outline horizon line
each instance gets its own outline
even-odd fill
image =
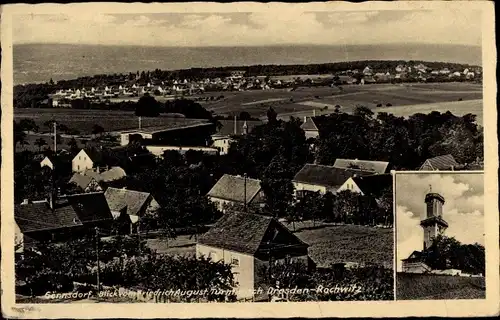
[[[352,47],[357,46],[378,46],[401,45],[426,45],[451,46],[461,46],[482,48],[482,44],[449,43],[406,42],[382,43],[371,43],[349,44],[327,44],[305,43],[257,44],[248,44],[226,45],[219,44],[215,45],[172,45],[150,44],[116,44],[82,43],[56,42],[13,42],[12,46],[21,45],[63,45],[86,46],[119,46],[142,47],[152,47],[175,48],[205,48],[209,47],[220,48],[249,47],[275,47],[298,46],[313,46],[317,47],[322,46],[348,46]]]

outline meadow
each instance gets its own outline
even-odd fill
[[[323,87],[299,88],[293,91],[289,89],[257,90],[238,92],[220,92],[225,97],[220,100],[203,103],[204,107],[218,114],[227,115],[237,114],[242,111],[250,112],[251,116],[265,118],[267,109],[272,106],[280,116],[285,117],[294,116],[311,115],[313,111],[327,113],[333,112],[335,106],[340,105],[342,111],[351,112],[358,104],[371,108],[375,108],[380,104],[384,106],[389,105],[395,107],[448,102],[476,100],[482,99],[482,85],[467,83],[417,83],[415,84],[388,84],[358,85],[345,85],[340,88],[334,87]],[[220,93],[210,93],[217,96]]]
[[[53,108],[49,109],[15,109],[14,120],[18,121],[22,119],[32,119],[39,126],[41,131],[48,132],[53,129],[44,125],[46,121],[53,120],[68,127],[73,130],[78,130],[80,134],[91,134],[94,125],[98,125],[104,128],[106,132],[110,132],[138,128],[138,119],[132,111],[98,110],[80,109]],[[158,117],[142,117],[141,123],[142,127],[163,126],[167,126],[171,127],[175,126],[192,124],[201,120],[187,119],[180,116],[166,115],[162,115]]]
[[[448,299],[485,299],[485,278],[477,278],[456,276],[424,274],[418,274],[398,273],[396,281],[396,300],[425,300]]]
[[[318,266],[328,267],[333,263],[351,262],[360,263],[372,263],[384,266],[388,268],[393,268],[393,229],[376,228],[372,227],[353,225],[336,225],[318,222],[313,226],[312,222],[295,223],[295,230],[294,234],[300,239],[310,245],[309,250],[309,255],[312,260],[316,262]],[[284,224],[291,230],[293,230],[293,226],[289,224]]]

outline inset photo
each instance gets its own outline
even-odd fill
[[[478,299],[485,299],[485,248],[484,193],[484,173],[475,171],[461,172],[410,173],[398,172],[395,176],[396,257],[397,268],[396,287],[396,300]]]

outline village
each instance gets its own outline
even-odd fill
[[[361,69],[349,69],[322,75],[275,76],[271,75],[247,76],[244,70],[232,70],[227,77],[206,78],[201,80],[185,79],[160,80],[153,74],[140,73],[121,76],[121,80],[115,79],[108,85],[101,87],[96,86],[67,88],[58,90],[42,102],[45,106],[57,108],[71,107],[71,100],[86,99],[92,102],[103,102],[136,101],[146,93],[163,100],[171,100],[181,97],[190,97],[212,92],[284,89],[294,90],[297,85],[324,86],[379,84],[410,82],[418,82],[422,83],[456,81],[476,82],[481,79],[482,70],[478,67],[469,67],[452,69],[445,67],[438,69],[433,69],[421,63],[416,64],[400,64],[392,69],[376,69],[368,65]]]
[[[97,134],[93,144],[82,148],[57,149],[57,123],[53,123],[54,144],[36,152],[23,151],[15,164],[38,173],[33,177],[26,177],[20,172],[15,185],[25,182],[16,196],[15,217],[17,234],[16,254],[22,266],[26,251],[38,250],[47,243],[66,243],[91,236],[91,243],[111,241],[117,237],[132,237],[138,248],[145,245],[136,255],[155,253],[170,256],[190,256],[197,259],[221,262],[229,267],[233,285],[223,290],[234,289],[236,301],[288,301],[295,299],[331,299],[335,294],[312,298],[267,293],[276,291],[264,290],[265,294],[255,294],[257,288],[279,287],[284,280],[264,270],[295,267],[319,274],[347,274],[373,267],[388,276],[384,294],[378,297],[371,278],[345,283],[362,286],[363,293],[352,299],[392,299],[393,283],[392,229],[393,223],[391,170],[402,165],[377,159],[337,158],[327,164],[322,160],[322,139],[335,117],[345,117],[341,114],[282,121],[270,107],[266,123],[239,120],[227,121],[219,128],[212,122],[204,120],[167,126],[144,127],[140,116],[136,127],[121,131],[115,145],[102,145]],[[412,170],[463,170],[483,165],[480,160],[459,163],[452,154],[444,153],[423,160]],[[84,271],[97,276],[85,279],[99,290],[107,281],[105,271],[96,271]],[[370,111],[359,107],[355,115],[340,121],[374,121],[362,115]],[[33,291],[25,281],[19,281],[20,292]],[[269,143],[281,145],[282,150],[271,147]],[[288,141],[289,134],[297,136],[294,141]],[[97,261],[97,269],[108,267]],[[193,291],[200,288],[172,288]],[[270,159],[260,163],[259,156]],[[289,165],[283,157],[292,157]],[[372,250],[363,249],[369,242]],[[247,150],[252,144],[256,150]],[[364,241],[356,240],[361,234]]]

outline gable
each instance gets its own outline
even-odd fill
[[[92,159],[90,157],[85,151],[83,148],[73,159],[72,161],[74,162],[78,161],[83,162],[89,161],[89,162],[93,163]]]
[[[268,227],[264,236],[259,246],[259,249],[265,249],[269,247],[269,245],[273,246],[294,245],[307,245],[303,242],[293,234],[284,226],[280,223],[275,220],[272,220]]]

